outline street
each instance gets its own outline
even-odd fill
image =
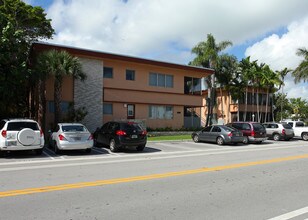
[[[191,141],[175,142],[149,142],[144,152],[129,150],[124,152],[112,153],[107,148],[94,148],[90,154],[76,151],[66,152],[58,156],[48,149],[44,149],[43,155],[39,156],[29,153],[13,153],[0,158],[0,219],[6,220],[33,219],[167,219],[268,219],[275,220],[290,219],[294,220],[308,219],[308,142],[300,140],[282,141],[275,141],[269,140],[262,144],[239,145],[227,145],[219,146],[215,144],[203,143],[195,143]]]

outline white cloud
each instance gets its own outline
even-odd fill
[[[258,60],[259,63],[265,63],[270,65],[273,70],[281,70],[286,67],[290,69],[295,69],[303,58],[296,55],[296,50],[301,47],[305,47],[308,48],[308,43],[307,39],[308,33],[308,16],[301,20],[292,23],[288,26],[288,30],[285,34],[280,37],[278,35],[274,34],[256,43],[247,49],[245,53],[246,56],[251,56],[251,60]],[[307,90],[308,83],[294,84],[293,79],[290,75],[286,77],[286,82],[285,91],[290,98],[299,97],[308,98],[308,88]]]
[[[57,33],[54,39],[55,42],[64,43],[69,45],[119,53],[138,55],[150,52],[163,55],[167,45],[171,42],[176,42],[183,47],[190,49],[200,41],[205,40],[207,33],[212,33],[218,41],[230,40],[237,45],[255,38],[265,33],[284,25],[306,13],[308,9],[308,4],[301,0],[286,1],[276,0],[258,0],[254,1],[238,0],[222,0],[218,1],[206,0],[192,0],[188,1],[182,0],[130,0],[126,3],[119,0],[76,0],[72,1],[60,0],[55,0],[47,12]]]
[[[124,0],[54,0],[47,10],[47,16],[52,19],[52,24],[57,33],[52,42],[62,44],[84,48],[161,60],[185,64],[192,60],[193,56],[190,52],[191,48],[201,41],[205,40],[207,34],[212,33],[218,42],[224,40],[229,40],[238,45],[259,41],[247,50],[246,54],[269,64],[274,68],[281,69],[285,67],[294,68],[299,62],[300,58],[295,55],[296,47],[305,46],[304,38],[308,36],[307,25],[307,19],[302,19],[307,16],[308,6],[307,1],[299,0],[254,0],[250,1],[244,0],[221,0],[217,1],[209,0],[128,0],[125,4]],[[285,88],[290,96],[299,96],[291,88],[295,86],[288,81]],[[268,37],[268,33],[274,33],[288,26],[288,32],[280,37],[274,34]],[[300,94],[307,96],[307,90],[303,89]],[[36,0],[26,0],[31,2]]]

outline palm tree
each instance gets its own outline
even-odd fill
[[[294,71],[292,74],[293,78],[294,76],[294,81],[295,83],[299,83],[302,79],[305,83],[308,79],[308,50],[305,48],[299,48],[296,53],[299,56],[303,56],[304,58],[304,59]]]
[[[190,63],[192,65],[206,67],[216,69],[219,56],[219,53],[228,47],[232,45],[232,42],[228,41],[223,41],[216,44],[215,39],[212,34],[208,34],[207,36],[207,40],[205,41],[200,42],[192,49],[192,53],[196,54],[197,55],[195,59]],[[209,117],[206,122],[206,127],[208,124],[212,124],[213,107],[214,99],[214,92],[215,76],[214,73],[211,77],[211,84],[208,89],[208,97],[210,100],[210,106],[208,107],[209,111],[208,113]]]
[[[274,92],[276,90],[275,87],[276,86],[280,86],[282,83],[280,79],[279,74],[276,72],[272,71],[268,65],[265,65],[263,69],[263,75],[261,79],[262,80],[261,83],[264,88],[266,88],[266,102],[265,113],[265,117],[264,121],[267,122],[268,116],[268,110],[269,94]]]
[[[221,101],[221,112],[224,117],[224,101],[222,92],[222,88],[225,88],[227,93],[228,97],[230,96],[230,87],[233,79],[238,67],[237,58],[232,55],[224,54],[219,57],[216,69],[216,74],[215,74],[217,82],[219,85]],[[230,105],[229,103],[227,112],[230,112]],[[228,120],[232,117],[228,116]]]
[[[280,76],[281,84],[279,86],[278,90],[281,89],[281,93],[283,94],[283,90],[285,83],[284,85],[284,80],[287,74],[293,70],[286,68],[284,68],[284,69],[280,71],[276,71],[276,73]],[[283,102],[281,102],[281,112],[283,112]],[[281,113],[281,121],[283,120],[282,115]]]
[[[61,91],[63,79],[64,76],[71,76],[75,79],[85,80],[86,76],[82,70],[82,66],[78,58],[73,56],[66,51],[59,51],[54,49],[42,53],[38,59],[38,68],[42,71],[41,78],[43,83],[47,77],[54,77],[54,105],[55,109],[54,116],[54,124],[57,124],[61,119]],[[44,105],[46,97],[42,96],[41,101]],[[40,87],[42,91],[45,89],[44,84]],[[41,93],[45,94],[45,92]]]

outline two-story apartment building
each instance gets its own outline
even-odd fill
[[[83,70],[87,74],[87,79],[83,82],[69,78],[65,78],[62,87],[62,109],[65,114],[69,102],[73,102],[76,108],[82,107],[86,108],[87,114],[83,122],[92,132],[105,122],[112,120],[137,120],[143,123],[146,127],[155,128],[161,128],[170,127],[174,128],[189,127],[199,127],[205,119],[201,114],[201,108],[205,106],[205,102],[202,96],[201,79],[208,76],[213,73],[213,69],[202,68],[165,62],[133,57],[59,45],[43,43],[33,43],[32,50],[35,57],[40,52],[53,49],[60,50],[66,50],[71,54],[79,58],[82,64]],[[46,117],[47,127],[51,127],[53,120],[53,80],[51,77],[46,83],[47,108]],[[199,112],[198,117],[195,117],[195,112]]]

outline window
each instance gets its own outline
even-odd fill
[[[162,74],[158,73],[150,73],[149,76],[149,85],[152,86],[164,87],[173,88],[173,76],[171,75]]]
[[[134,81],[135,79],[135,71],[133,70],[126,70],[126,80],[130,80]]]
[[[188,77],[184,77],[184,94],[195,94],[200,95],[201,93],[201,79],[197,78]]]
[[[61,107],[61,111],[65,113],[67,113],[69,108],[69,102],[62,101],[60,105]],[[48,109],[50,113],[54,113],[55,112],[55,108],[54,103],[53,101],[49,101],[48,104]]]
[[[109,67],[104,67],[103,72],[104,70],[103,77],[104,78],[113,78],[113,68]]]
[[[110,103],[104,103],[103,106],[103,114],[106,115],[107,114],[112,115],[113,113],[113,105]]]
[[[127,107],[127,118],[130,119],[134,119],[135,117],[135,105],[131,104],[128,104]]]
[[[212,132],[221,132],[221,129],[219,127],[215,126],[214,126],[212,130]]]
[[[172,119],[173,117],[173,107],[171,106],[149,106],[149,118],[154,119]]]

